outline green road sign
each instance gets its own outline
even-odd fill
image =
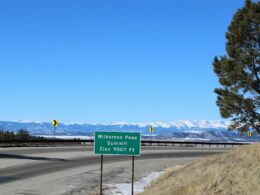
[[[141,140],[140,137],[140,133],[132,132],[95,132],[95,154],[111,154],[122,155],[135,156],[139,156],[140,154],[140,145]]]

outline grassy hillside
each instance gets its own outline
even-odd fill
[[[211,156],[202,159],[181,169],[174,169],[170,170],[152,183],[152,185],[144,192],[140,195],[206,195],[216,194],[235,195],[241,194],[246,195],[260,195],[260,144],[252,144],[254,145],[244,146],[239,148],[228,153]]]

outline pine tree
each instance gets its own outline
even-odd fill
[[[223,86],[214,90],[217,95],[217,105],[223,118],[231,118],[231,123],[228,129],[236,129],[242,132],[246,132],[251,128],[260,134],[260,2],[253,2],[250,0],[246,0],[244,7],[236,12],[226,34],[227,43],[226,44],[226,50],[227,54],[219,57],[215,57],[213,64],[215,72],[219,79],[219,83]]]
[[[17,131],[16,134],[16,138],[18,139],[22,139],[26,140],[30,138],[30,135],[28,131],[23,129],[21,129]]]

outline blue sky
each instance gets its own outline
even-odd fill
[[[217,78],[213,72],[212,63],[214,56],[225,54],[225,33],[234,13],[244,4],[243,0],[200,0],[194,1],[160,0],[114,0],[92,1],[81,0],[73,1],[64,0],[20,1],[8,0],[0,2],[0,87],[1,91],[0,102],[0,120],[17,120],[50,121],[55,118],[63,122],[86,122],[90,123],[116,121],[136,122],[165,121],[204,119],[208,120],[221,119],[218,109],[215,103],[216,96],[213,92],[214,88],[218,86]]]

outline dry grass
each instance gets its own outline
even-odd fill
[[[141,195],[213,195],[211,194],[218,195],[260,195],[260,144],[252,144],[254,145],[244,146],[239,148],[228,153],[210,156],[202,159],[181,169],[172,169],[153,182]]]

